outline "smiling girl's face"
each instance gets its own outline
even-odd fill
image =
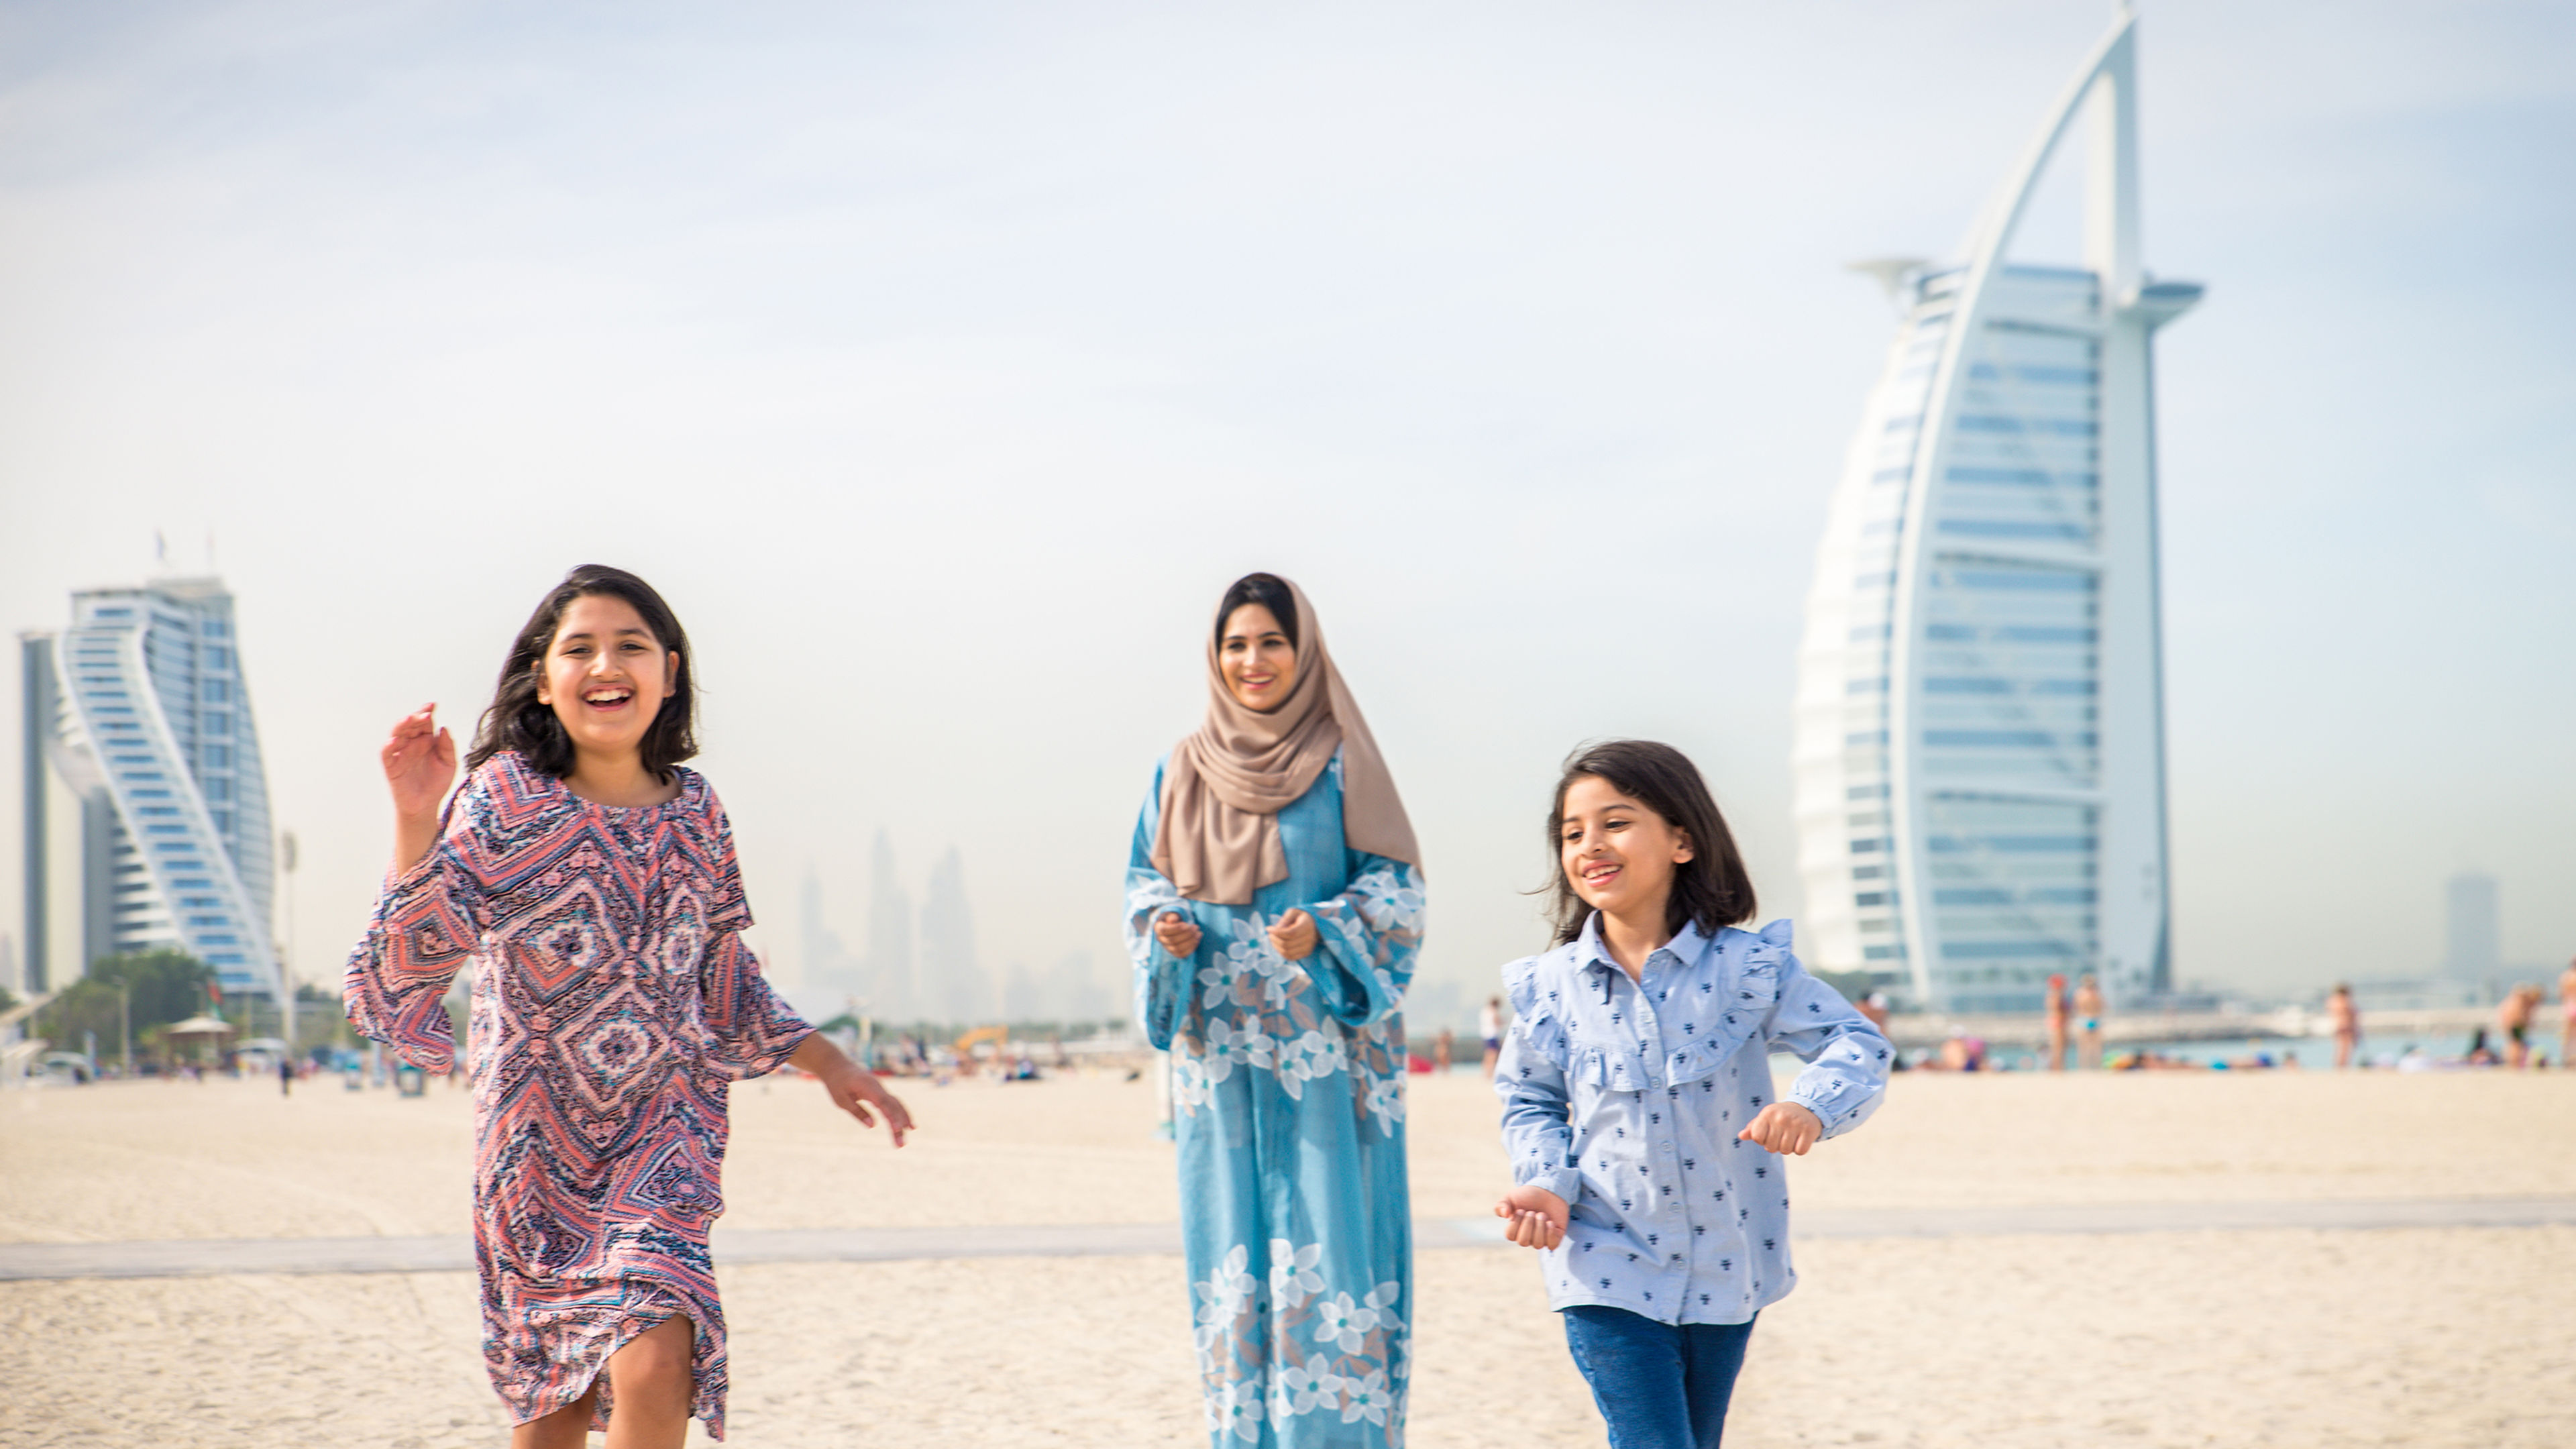
[[[615,758],[638,750],[663,701],[675,692],[680,656],[661,647],[634,606],[612,595],[584,595],[573,600],[564,610],[542,663],[538,700],[551,707],[581,755]]]
[[[1275,708],[1289,693],[1296,677],[1296,652],[1272,611],[1262,604],[1250,603],[1235,608],[1220,632],[1218,655],[1221,676],[1233,697],[1247,708],[1265,712]]]
[[[1566,789],[1560,810],[1559,842],[1561,865],[1572,890],[1592,908],[1625,919],[1660,921],[1672,889],[1677,866],[1694,858],[1688,836],[1599,776],[1579,775]]]

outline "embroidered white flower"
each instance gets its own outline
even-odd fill
[[[1308,1030],[1293,1039],[1281,1043],[1279,1049],[1279,1073],[1283,1086],[1292,1096],[1302,1099],[1302,1083],[1349,1070],[1349,1054],[1337,1030],[1332,1036],[1318,1030]]]
[[[1238,1065],[1246,1069],[1270,1067],[1273,1059],[1274,1045],[1273,1040],[1255,1026],[1238,1024],[1222,1018],[1209,1018],[1205,1028],[1205,1057],[1210,1082],[1223,1082]]]
[[[1273,1008],[1286,1005],[1292,985],[1304,972],[1280,953],[1268,937],[1268,927],[1276,921],[1254,912],[1228,922],[1229,940],[1221,957],[1233,978],[1250,976],[1260,979],[1262,1000]]]
[[[1359,1306],[1347,1292],[1316,1298],[1314,1342],[1336,1346],[1344,1353],[1359,1353],[1366,1335],[1378,1326],[1379,1316],[1375,1309]]]
[[[1271,1398],[1272,1422],[1283,1427],[1289,1418],[1322,1409],[1330,1411],[1339,1407],[1339,1399],[1345,1380],[1331,1370],[1326,1358],[1319,1354],[1309,1357],[1302,1366],[1291,1359],[1276,1368]]]
[[[1267,1416],[1267,1394],[1263,1376],[1256,1376],[1227,1382],[1210,1400],[1211,1430],[1221,1436],[1229,1431],[1237,1438],[1247,1443],[1258,1442]]]
[[[1221,963],[1201,968],[1196,978],[1202,985],[1202,1007],[1213,1010],[1231,1000],[1233,983],[1237,973],[1231,972]]]
[[[1186,1111],[1209,1105],[1213,1099],[1207,1069],[1197,1057],[1176,1051],[1171,1056],[1173,1093],[1176,1109]]]
[[[1349,1424],[1364,1418],[1374,1425],[1384,1425],[1394,1402],[1384,1371],[1373,1370],[1362,1377],[1341,1380],[1343,1395],[1341,1410],[1342,1423]]]
[[[1272,1262],[1269,1285],[1272,1302],[1293,1309],[1300,1306],[1308,1296],[1321,1292],[1326,1284],[1317,1269],[1322,1255],[1321,1243],[1311,1243],[1299,1248],[1288,1239],[1271,1239],[1269,1251]]]
[[[1352,883],[1348,894],[1358,897],[1358,909],[1373,930],[1382,932],[1419,930],[1425,899],[1417,874],[1409,866],[1401,869],[1382,867],[1368,871]]]
[[[1404,1327],[1403,1321],[1393,1310],[1402,1293],[1401,1282],[1391,1280],[1379,1283],[1363,1300],[1363,1307],[1377,1314],[1380,1324],[1391,1329]]]
[[[1372,1076],[1367,1086],[1365,1099],[1366,1109],[1375,1117],[1382,1132],[1392,1135],[1396,1123],[1405,1119],[1404,1084],[1400,1075]]]
[[[1248,1247],[1238,1243],[1230,1249],[1206,1282],[1194,1285],[1202,1300],[1199,1321],[1203,1324],[1229,1324],[1240,1318],[1251,1305],[1260,1285],[1248,1271]]]

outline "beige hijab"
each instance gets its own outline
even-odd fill
[[[1302,591],[1289,583],[1297,617],[1296,674],[1289,696],[1268,712],[1242,706],[1225,684],[1214,638],[1207,645],[1208,710],[1202,725],[1175,748],[1163,776],[1158,834],[1150,858],[1186,899],[1248,906],[1257,888],[1283,880],[1289,875],[1276,814],[1307,792],[1340,748],[1343,758],[1343,830],[1348,846],[1417,865],[1420,859],[1412,827],[1369,729],[1326,648],[1320,623]]]

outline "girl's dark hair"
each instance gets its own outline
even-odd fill
[[[1563,869],[1561,846],[1565,797],[1576,780],[1589,775],[1603,780],[1683,833],[1693,848],[1693,858],[1677,866],[1666,913],[1666,931],[1677,934],[1685,924],[1695,924],[1705,937],[1755,916],[1757,905],[1754,888],[1731,833],[1698,770],[1681,752],[1663,743],[1614,739],[1581,746],[1565,761],[1548,822],[1548,849],[1555,868],[1549,903],[1558,945],[1579,938],[1592,909],[1573,889]]]
[[[1273,613],[1292,649],[1299,644],[1299,622],[1293,591],[1285,580],[1269,573],[1252,573],[1234,581],[1223,597],[1214,623],[1214,640],[1221,649],[1227,621],[1237,609],[1247,604],[1259,604]]]
[[[652,586],[632,573],[609,566],[588,564],[576,567],[542,599],[516,637],[500,673],[493,701],[483,714],[465,764],[469,772],[502,751],[517,750],[532,768],[558,779],[570,773],[574,762],[574,747],[550,705],[538,701],[543,664],[566,609],[579,597],[615,597],[633,606],[662,649],[680,655],[671,678],[675,691],[662,702],[640,745],[643,766],[667,784],[673,766],[697,754],[690,648],[676,616]]]

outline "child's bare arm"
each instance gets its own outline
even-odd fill
[[[894,1146],[899,1148],[914,1125],[905,1106],[886,1089],[876,1075],[857,1065],[819,1032],[808,1035],[788,1058],[789,1063],[819,1078],[835,1105],[854,1116],[864,1127],[877,1125],[870,1106],[882,1113]]]

